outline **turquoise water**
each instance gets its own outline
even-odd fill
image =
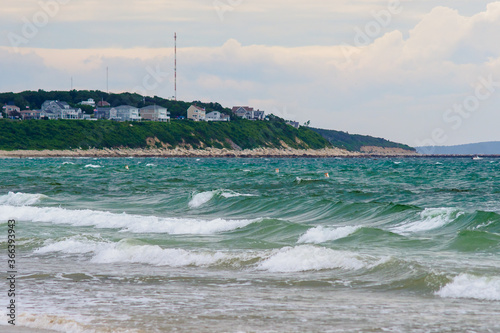
[[[500,332],[498,317],[500,310],[500,161],[463,159],[175,159],[129,158],[65,159],[0,159],[0,240],[6,248],[8,218],[16,218],[18,277],[18,325],[69,332],[365,332]]]

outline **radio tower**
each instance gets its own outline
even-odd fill
[[[176,69],[176,31],[174,34],[174,89],[175,94],[174,96],[176,102],[177,100],[177,91],[176,82],[177,78]]]

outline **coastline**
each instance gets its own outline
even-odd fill
[[[260,148],[249,150],[235,150],[211,148],[197,149],[177,148],[171,149],[148,148],[144,149],[140,148],[135,149],[125,148],[111,149],[107,148],[103,149],[92,149],[84,150],[80,149],[70,150],[16,150],[10,151],[0,150],[0,158],[24,158],[75,157],[208,157],[259,158],[280,157],[284,158],[303,157],[317,158],[340,157],[419,157],[417,153],[400,149],[379,149],[375,152],[352,152],[337,148],[310,149],[304,150],[289,148]]]

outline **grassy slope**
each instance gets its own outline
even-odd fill
[[[310,129],[321,135],[330,142],[333,146],[351,151],[360,151],[361,147],[366,146],[373,146],[389,148],[399,148],[412,151],[415,151],[415,149],[411,147],[406,145],[393,142],[380,138],[362,135],[350,134],[340,131],[312,128]]]
[[[328,142],[316,133],[306,128],[295,129],[280,120],[268,121],[252,121],[240,120],[227,123],[213,122],[172,121],[171,123],[147,122],[117,122],[105,120],[94,121],[74,120],[43,120],[15,121],[0,119],[0,149],[4,150],[25,149],[35,150],[44,149],[70,149],[79,148],[86,149],[90,147],[101,148],[116,148],[120,147],[139,148],[148,147],[147,138],[156,138],[163,143],[174,147],[188,144],[196,148],[208,147],[223,148],[231,148],[230,140],[243,149],[250,149],[260,147],[281,147],[281,140],[290,147],[304,149],[311,148],[318,149],[330,146]],[[158,142],[154,145],[162,148],[162,143]]]

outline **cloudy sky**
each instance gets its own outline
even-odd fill
[[[69,90],[73,78],[73,89],[106,90],[106,68],[109,67],[109,91],[114,92],[130,91],[170,98],[174,95],[173,36],[177,32],[178,99],[188,101],[198,100],[219,102],[224,106],[249,105],[301,123],[310,120],[312,126],[377,136],[412,145],[445,145],[500,140],[500,1],[466,0],[385,0],[273,0],[141,0],[1,0],[0,22],[0,91],[47,90]]]

